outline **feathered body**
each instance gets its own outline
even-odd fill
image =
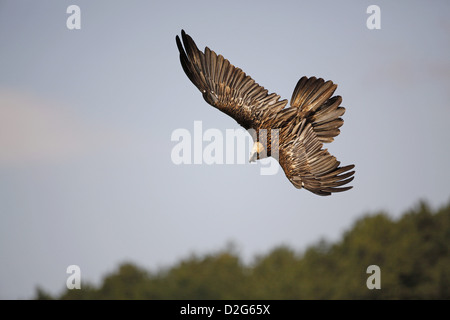
[[[267,90],[258,84],[240,69],[234,66],[225,58],[206,47],[204,52],[200,51],[191,37],[182,30],[182,42],[177,35],[176,40],[183,69],[191,81],[201,92],[206,102],[235,119],[241,126],[250,131],[255,143],[260,143],[257,156],[258,159],[272,155],[272,145],[278,145],[277,158],[287,177],[296,188],[304,188],[318,195],[329,195],[333,193],[348,190],[350,186],[342,187],[353,180],[354,165],[340,167],[340,162],[323,147],[323,143],[331,143],[340,132],[343,121],[340,117],[344,114],[345,108],[341,107],[342,97],[332,95],[338,86],[332,82],[314,77],[302,77],[298,82],[292,95],[290,107],[285,108],[288,100],[279,100],[280,96],[274,93],[269,94]],[[272,137],[273,130],[279,134]]]

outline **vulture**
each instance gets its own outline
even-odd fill
[[[252,135],[254,143],[250,157],[250,162],[271,156],[277,159],[286,176],[297,189],[304,188],[315,194],[323,196],[352,189],[346,185],[354,179],[354,165],[340,166],[340,162],[324,148],[322,144],[332,142],[340,132],[339,128],[343,125],[342,116],[346,109],[340,105],[342,101],[341,96],[332,96],[338,86],[331,81],[325,81],[321,78],[303,76],[296,85],[290,101],[290,107],[285,108],[288,100],[280,100],[280,96],[267,90],[240,69],[231,64],[227,59],[206,47],[203,52],[199,50],[191,37],[182,30],[181,37],[176,36],[176,43],[179,51],[181,65],[186,75],[202,94],[206,102],[233,118]]]

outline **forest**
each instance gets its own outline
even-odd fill
[[[36,288],[34,299],[273,299],[278,300],[309,299],[450,299],[450,203],[438,209],[431,209],[427,203],[422,201],[396,219],[384,211],[360,217],[336,242],[322,240],[300,251],[286,246],[279,246],[265,254],[255,257],[251,263],[245,264],[232,246],[216,252],[200,256],[194,254],[162,270],[148,270],[133,263],[123,263],[114,271],[104,277],[98,286],[83,282],[81,290],[66,290],[59,295],[53,296],[40,287]],[[369,289],[367,283],[370,276],[366,268],[372,265],[379,266],[380,289]]]

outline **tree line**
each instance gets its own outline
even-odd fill
[[[151,271],[132,263],[123,263],[113,272],[105,276],[99,286],[83,282],[81,290],[67,290],[56,296],[51,295],[41,288],[36,288],[35,299],[450,299],[450,204],[433,211],[425,202],[421,202],[396,220],[383,211],[362,217],[336,242],[321,240],[300,252],[286,246],[280,246],[263,255],[256,257],[252,263],[246,265],[232,247],[202,256],[193,255],[163,270]],[[380,289],[369,289],[366,282],[369,276],[366,268],[371,265],[378,265],[380,272]]]

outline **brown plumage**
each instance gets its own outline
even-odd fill
[[[254,149],[256,158],[259,159],[270,156],[277,158],[287,177],[296,188],[304,188],[318,195],[325,195],[348,190],[351,186],[344,186],[354,179],[354,165],[340,166],[340,162],[323,147],[323,143],[331,143],[340,132],[343,121],[340,117],[344,114],[345,108],[341,107],[342,97],[332,96],[337,87],[333,82],[314,77],[302,77],[295,87],[291,100],[290,107],[286,108],[287,100],[279,100],[280,96],[274,93],[270,93],[240,69],[234,66],[225,58],[206,47],[204,52],[200,51],[191,37],[182,30],[182,41],[176,35],[176,41],[180,55],[181,64],[187,76],[202,93],[205,101],[235,119],[241,126],[250,131],[255,143]],[[278,153],[272,152],[273,143],[278,143]],[[278,129],[278,136],[272,137],[271,129]],[[266,139],[260,139],[262,132],[267,132]]]

